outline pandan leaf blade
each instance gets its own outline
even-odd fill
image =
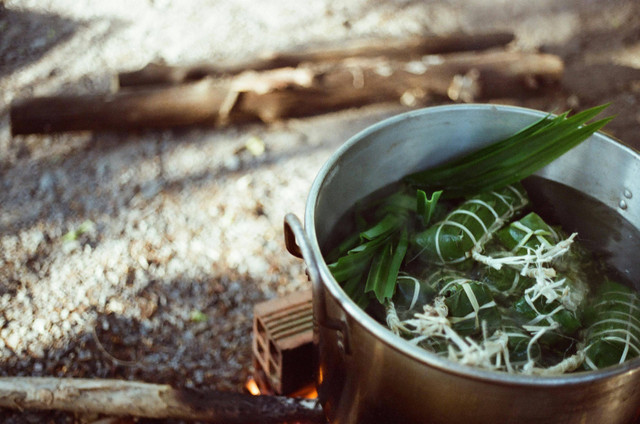
[[[417,190],[417,212],[418,216],[422,218],[422,222],[424,226],[429,225],[439,199],[442,194],[442,190],[437,191],[432,193],[431,197],[427,197],[426,191],[421,190]]]
[[[397,215],[387,214],[384,218],[375,225],[367,230],[360,233],[360,237],[364,240],[373,240],[379,237],[384,237],[390,234],[396,230],[401,222],[401,218]]]
[[[337,282],[343,282],[355,274],[359,274],[365,271],[371,260],[378,250],[384,239],[378,239],[361,244],[350,250],[346,255],[342,256],[335,262],[328,265],[328,267]]]
[[[588,125],[584,125],[609,105],[602,105],[583,111],[568,118],[566,113],[554,118],[543,118],[529,127],[502,141],[498,142],[458,159],[435,168],[409,175],[404,180],[410,184],[426,189],[443,189],[448,197],[458,197],[474,192],[495,189],[520,180],[531,174],[585,140],[592,134],[602,128],[612,118],[607,118]]]
[[[531,144],[535,146],[541,142],[552,143],[572,131],[578,126],[598,115],[602,111],[609,105],[602,105],[581,112],[569,118],[567,112],[555,117],[545,117],[528,127],[500,142],[494,143],[484,148],[458,160],[458,167],[462,166],[470,169],[488,160],[494,163],[528,155],[529,151],[523,152],[523,146]],[[446,164],[439,167],[447,177],[458,176],[459,172],[465,170],[461,168],[457,169]]]
[[[405,228],[401,232],[396,245],[394,247],[394,241],[389,239],[378,253],[372,262],[365,286],[365,293],[373,292],[380,303],[384,303],[386,299],[392,298],[400,268],[408,247],[408,233]]]
[[[478,181],[469,183],[469,189],[473,191],[483,190],[493,190],[500,187],[520,181],[530,175],[547,165],[588,138],[592,134],[601,128],[613,118],[607,118],[585,126],[578,130],[568,139],[561,143],[553,144],[544,150],[531,155],[526,160],[522,160],[516,163],[505,164],[504,166],[489,173],[478,176]]]
[[[359,233],[352,233],[347,237],[336,247],[329,252],[326,256],[328,261],[334,262],[338,258],[346,254],[350,250],[354,248],[358,245],[361,240]]]
[[[371,260],[371,256],[359,255],[346,255],[338,259],[338,261],[328,265],[328,267],[336,281],[343,282],[355,275],[365,271]]]
[[[361,286],[362,274],[357,274],[348,279],[344,284],[343,287],[344,290],[347,295],[354,300],[357,305],[363,309],[367,307],[369,303],[369,296],[362,290]]]
[[[379,291],[382,293],[382,300],[378,296],[378,300],[382,302],[387,299],[390,299],[394,294],[396,283],[400,269],[408,248],[408,240],[409,242],[408,232],[405,227],[401,232],[399,240],[392,257],[385,283],[384,288]]]
[[[483,166],[483,163],[494,160],[497,155],[506,150],[517,141],[531,136],[541,130],[555,124],[560,117],[553,119],[547,117],[538,121],[521,131],[499,142],[493,143],[488,146],[474,152],[470,154],[446,163],[437,167],[418,172],[405,177],[406,181],[418,184],[422,181],[431,181],[435,182],[453,178],[458,178],[462,175],[468,172],[472,172],[479,167]]]
[[[397,214],[403,214],[409,212],[415,212],[415,199],[411,194],[401,191],[390,195],[381,202],[380,206],[376,212],[377,215],[385,215],[390,213]]]
[[[381,289],[382,283],[386,278],[392,257],[391,254],[391,245],[385,243],[385,246],[377,253],[372,262],[368,275],[365,287],[365,293],[373,291],[379,301],[382,296]]]

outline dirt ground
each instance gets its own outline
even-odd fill
[[[460,0],[438,1],[322,0],[303,5],[292,0],[266,0],[258,3],[245,0],[7,0],[0,4],[0,376],[106,377],[239,391],[251,372],[251,308],[257,302],[307,287],[302,263],[285,252],[281,223],[287,211],[302,216],[309,187],[322,164],[348,137],[378,120],[408,109],[398,103],[366,107],[268,125],[256,124],[220,129],[212,128],[11,136],[8,111],[12,100],[42,95],[108,92],[114,74],[140,68],[151,61],[178,64],[245,60],[264,53],[326,43],[337,45],[361,38],[511,31],[517,36],[510,49],[553,53],[564,59],[566,70],[560,87],[525,98],[479,99],[551,111],[578,110],[610,101],[609,113],[618,115],[606,131],[640,150],[640,3],[636,0]],[[0,422],[93,422],[99,417],[0,410]],[[431,98],[424,106],[452,102],[445,98]]]

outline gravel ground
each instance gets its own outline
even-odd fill
[[[197,0],[100,1],[84,0],[6,0],[0,9],[0,374],[6,376],[106,377],[239,391],[252,370],[250,352],[252,307],[257,302],[307,287],[302,264],[285,251],[281,223],[287,211],[302,215],[309,186],[324,161],[352,134],[383,118],[407,109],[399,105],[382,105],[268,125],[251,125],[222,129],[200,128],[122,133],[88,133],[10,137],[8,109],[13,99],[60,93],[100,93],[109,89],[113,75],[120,71],[138,69],[153,60],[171,64],[236,61],[301,45],[339,42],[368,36],[399,37],[408,35],[511,30],[518,36],[513,49],[548,51],[562,56],[568,73],[558,91],[530,99],[494,99],[546,110],[579,109],[610,101],[617,117],[607,130],[627,143],[640,149],[637,129],[640,123],[640,4],[634,0],[504,1],[500,0],[398,1],[316,1],[302,7],[292,0],[267,0],[262,2]],[[97,418],[59,413],[27,413],[0,409],[0,422],[90,422]],[[432,99],[430,105],[448,100]]]

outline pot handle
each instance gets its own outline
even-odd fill
[[[284,235],[286,248],[292,255],[305,260],[307,266],[308,274],[313,286],[320,285],[320,274],[318,266],[318,261],[313,253],[309,242],[304,231],[302,223],[296,215],[292,213],[288,213],[284,219]]]
[[[293,255],[304,260],[307,267],[307,273],[312,285],[313,309],[314,321],[320,326],[337,331],[341,335],[342,343],[345,353],[350,353],[350,345],[348,339],[347,325],[343,321],[331,319],[327,314],[325,296],[322,282],[318,265],[319,261],[312,249],[309,241],[304,231],[302,223],[296,215],[289,213],[284,217],[284,234],[286,249]]]

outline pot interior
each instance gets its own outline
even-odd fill
[[[329,246],[335,234],[341,231],[338,224],[348,210],[358,201],[414,172],[442,163],[465,152],[475,150],[512,134],[547,114],[543,112],[514,107],[489,105],[456,105],[428,108],[400,115],[381,122],[357,134],[343,145],[325,165],[314,182],[307,205],[305,218],[307,231],[317,258]],[[635,259],[640,248],[640,155],[602,133],[597,133],[526,181],[532,200],[544,209],[543,217],[564,227],[569,231],[577,231],[587,247],[605,256],[608,263],[619,271],[620,276],[640,290],[640,265]],[[322,260],[319,267],[325,287],[337,303],[380,337],[390,341],[381,331],[382,327],[360,310],[344,293]],[[640,364],[636,359],[633,366]]]
[[[307,206],[306,222],[312,224],[312,242],[317,241],[316,248],[325,248],[331,241],[342,218],[356,202],[416,171],[440,164],[463,153],[478,149],[507,136],[546,115],[542,112],[515,107],[488,105],[455,105],[428,108],[400,115],[381,122],[357,134],[343,145],[325,165],[314,182]],[[637,232],[640,227],[640,155],[636,152],[602,133],[598,133],[538,172],[527,185],[536,202],[544,206],[546,215],[571,230],[583,234],[592,249],[609,253],[610,260],[621,273],[636,284],[640,284],[640,266],[628,252],[639,252]]]

